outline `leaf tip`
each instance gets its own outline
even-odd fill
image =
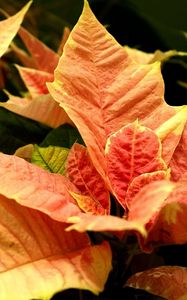
[[[22,14],[23,12],[25,14],[29,9],[33,2],[33,0],[31,0],[22,8],[21,12],[22,10]]]

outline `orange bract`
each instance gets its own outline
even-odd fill
[[[31,299],[50,299],[56,292],[70,288],[90,289],[93,293],[98,294],[103,288],[111,268],[111,251],[107,243],[93,247],[90,246],[90,242],[88,237],[85,233],[81,234],[74,232],[66,232],[65,230],[67,225],[53,220],[46,215],[35,210],[22,206],[15,202],[0,195],[0,228],[1,232],[0,237],[0,299],[3,300],[18,298],[20,300]],[[10,286],[14,286],[13,290]]]
[[[134,287],[135,288],[142,289],[146,290],[151,293],[165,298],[171,300],[183,300],[187,299],[187,268],[180,267],[174,266],[163,266],[152,269],[136,274],[130,278],[127,282],[126,286]]]
[[[160,70],[159,63],[148,65],[137,64],[106,30],[95,17],[91,11],[86,0],[83,11],[77,24],[72,31],[64,48],[63,54],[55,71],[54,82],[48,84],[49,90],[51,94],[54,98],[67,113],[79,130],[85,142],[93,162],[96,168],[105,180],[106,174],[106,167],[104,150],[107,139],[110,135],[115,132],[128,123],[133,122],[138,118],[140,123],[152,129],[156,129],[163,123],[176,113],[176,109],[167,105],[163,99],[164,95],[164,86]]]

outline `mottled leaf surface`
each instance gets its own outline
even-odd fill
[[[161,157],[161,145],[159,140],[156,134],[151,130],[143,126],[139,125],[138,121],[133,123],[125,126],[117,132],[110,136],[107,142],[105,151],[106,155],[108,170],[108,175],[114,194],[122,205],[125,207],[126,204],[125,199],[126,192],[131,181],[136,177],[142,174],[156,171],[163,170],[167,167]]]
[[[70,180],[78,189],[83,196],[89,196],[89,198],[82,197],[82,202],[87,199],[88,209],[90,211],[91,198],[93,202],[93,213],[95,213],[94,207],[100,207],[102,213],[109,214],[110,210],[110,198],[108,189],[106,187],[105,183],[100,175],[95,168],[89,156],[87,149],[83,146],[79,144],[75,143],[71,149],[69,153],[66,165],[66,175]],[[78,200],[81,201],[81,197],[78,198]]]
[[[92,247],[86,234],[81,234],[77,232],[65,232],[66,224],[59,222],[53,220],[46,215],[35,210],[24,207],[12,200],[0,196],[0,227],[1,231],[0,240],[0,300],[16,299],[15,297],[20,300],[31,299],[50,299],[55,293],[68,288],[87,289],[96,294],[103,290],[108,274],[111,269],[111,252],[108,243]]]
[[[81,214],[78,216],[68,218],[68,222],[75,223],[68,228],[68,230],[74,229],[83,232],[87,230],[94,231],[128,231],[126,230],[135,231],[141,234],[144,238],[147,236],[146,227],[147,223],[152,219],[156,212],[160,209],[162,204],[171,192],[175,187],[175,184],[167,181],[162,180],[150,184],[150,188],[145,187],[141,189],[139,193],[133,198],[131,202],[131,206],[128,213],[124,218],[120,218],[115,216],[101,216],[97,215]]]
[[[187,299],[187,268],[175,266],[163,266],[155,268],[142,272],[138,273],[134,275],[128,280],[126,285],[132,287],[145,290],[151,293],[165,298],[169,300],[183,300]]]

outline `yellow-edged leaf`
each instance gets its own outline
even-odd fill
[[[0,57],[6,52],[10,44],[17,33],[23,20],[25,15],[29,8],[32,2],[33,1],[30,1],[16,14],[15,15],[10,17],[7,19],[0,22]]]
[[[102,291],[111,268],[111,251],[109,245],[106,243],[92,247],[86,234],[81,234],[77,232],[66,232],[65,230],[67,225],[53,220],[46,215],[35,210],[24,207],[12,200],[0,196],[0,293],[0,300],[15,300],[42,299],[49,300],[55,293],[69,288],[86,289],[91,291],[96,294]]]

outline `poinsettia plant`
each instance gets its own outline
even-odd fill
[[[17,55],[21,65],[15,65],[28,91],[23,97],[13,95],[7,90],[8,100],[0,104],[3,113],[23,117],[45,125],[45,137],[36,142],[31,139],[11,154],[5,151],[0,153],[0,300],[50,299],[55,293],[72,288],[79,290],[87,290],[97,295],[106,290],[110,281],[115,286],[139,288],[169,300],[183,300],[187,298],[187,268],[179,266],[167,266],[161,261],[153,268],[144,267],[141,273],[131,266],[132,260],[144,253],[158,259],[156,251],[160,246],[187,243],[187,106],[174,107],[167,104],[164,99],[164,85],[160,68],[160,61],[173,53],[171,52],[158,57],[119,45],[116,41],[98,21],[85,0],[83,10],[77,23],[70,34],[66,29],[58,54],[50,49],[20,25],[30,5],[30,2],[15,15],[0,22],[0,53],[2,57],[9,47]],[[11,43],[17,32],[27,48],[28,52]]]

